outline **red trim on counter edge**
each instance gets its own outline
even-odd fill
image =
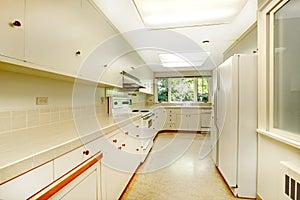
[[[165,129],[167,130],[162,130],[158,131],[158,133],[156,134],[169,132],[174,133],[199,133],[199,134],[208,132],[210,131],[200,131],[186,130],[169,130]]]
[[[48,199],[54,195],[79,176],[96,163],[103,158],[103,156],[102,152],[98,152],[82,163],[77,166],[73,169],[54,181],[44,188],[32,196],[27,199],[28,200],[41,200]]]

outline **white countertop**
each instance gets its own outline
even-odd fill
[[[146,114],[142,112],[128,114],[127,115],[115,117],[105,114],[98,114],[97,119],[98,125],[88,123],[94,120],[82,119],[84,122],[77,123],[73,120],[32,128],[14,131],[3,134],[0,134],[0,139],[1,143],[0,148],[0,184],[16,176],[41,165],[58,157],[91,141],[103,136],[103,134],[107,134],[127,125],[131,122],[140,119],[141,115]],[[163,107],[165,108],[204,109],[211,109],[213,106],[191,106],[169,105],[156,105],[146,109],[152,110]]]
[[[81,135],[77,124],[72,120],[54,124],[21,130],[14,131],[3,134],[0,134],[0,139],[1,143],[0,150],[0,184],[20,174],[54,159],[74,149],[84,145],[83,141],[86,143],[94,140],[106,134],[118,129],[120,126],[124,126],[130,122],[140,119],[140,113],[123,116],[117,118],[107,115],[98,116],[99,127],[90,128],[88,132],[84,135]]]

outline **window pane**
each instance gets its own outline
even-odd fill
[[[175,78],[171,79],[171,101],[174,102],[194,102],[194,78]]]
[[[158,102],[168,102],[168,79],[158,79],[158,86],[157,90],[158,98]]]
[[[300,58],[299,54],[300,50],[300,5],[299,7],[300,0],[291,0],[277,12],[275,13],[274,32],[274,64],[275,62],[274,71],[274,109],[273,121],[274,127],[286,131],[300,134]]]
[[[200,77],[202,78],[198,78],[198,84],[197,101],[200,102],[208,102],[209,94],[208,87],[209,89],[208,84],[208,77]]]

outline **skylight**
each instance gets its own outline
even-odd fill
[[[210,54],[209,52],[186,52],[182,53],[175,54],[169,53],[162,53],[158,54],[158,56],[160,60],[163,67],[200,67],[208,58]]]
[[[149,28],[168,28],[183,27],[204,25],[213,24],[217,24],[228,23],[232,21],[235,16],[239,13],[244,6],[248,0],[133,0],[138,11],[143,21],[145,26]]]

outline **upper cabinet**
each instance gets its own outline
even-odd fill
[[[107,23],[101,13],[87,0],[74,0],[52,1],[48,0],[44,1],[28,0],[26,2],[26,18],[25,41],[25,60],[42,66],[52,71],[64,74],[71,75],[76,77],[82,63],[87,57],[92,50],[107,38],[115,33],[111,26]]]
[[[1,8],[0,17],[0,36],[1,34],[0,41],[0,55],[3,56],[23,60],[24,58],[24,16],[25,0],[1,0],[0,3]]]
[[[143,66],[144,62],[126,41],[114,28],[92,0],[63,0],[59,1],[47,0],[40,1],[36,0],[4,0],[0,2],[2,10],[0,13],[0,32],[1,36],[0,40],[1,44],[0,49],[0,61],[9,62],[17,65],[77,78],[89,80],[119,87],[122,87],[122,80],[121,71],[125,71],[129,72],[134,67]],[[143,83],[148,83],[154,76],[150,69],[150,78],[145,79],[144,76],[149,76],[148,71],[139,72],[139,76]],[[153,92],[147,90],[148,94]]]
[[[153,86],[153,82],[154,76],[153,72],[147,65],[143,64],[144,65],[137,65],[137,67],[133,70],[130,73],[135,76],[139,78],[140,79],[142,84],[145,88],[139,89],[140,92],[148,94],[152,94],[154,93]]]

